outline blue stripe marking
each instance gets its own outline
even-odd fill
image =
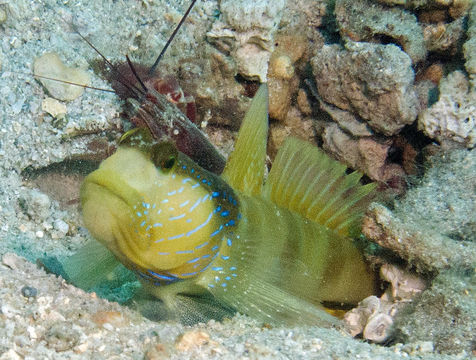
[[[198,206],[202,199],[200,197],[195,203],[189,210],[189,212],[191,212]]]
[[[188,261],[186,262],[189,263],[194,263],[200,260],[200,257],[197,257]]]
[[[232,240],[229,238],[227,238],[227,244],[228,246],[232,246]]]
[[[160,223],[157,223],[153,224],[153,227],[160,227],[164,226]]]
[[[218,250],[219,246],[217,245],[215,245],[212,249],[212,251],[214,251]]]
[[[231,257],[223,255],[220,257],[224,260],[227,260]]]
[[[140,212],[138,212],[135,214],[139,217],[143,216],[142,215]]]
[[[212,267],[212,270],[217,271],[222,271],[223,269],[223,267]]]
[[[232,275],[233,277],[237,277],[237,274],[233,273]]]
[[[155,243],[158,243],[164,241],[164,238],[160,238],[162,239],[155,240]]]
[[[203,259],[208,258],[212,255],[209,254],[206,254],[202,256]]]
[[[212,237],[216,235],[223,229],[223,225],[220,225],[220,227],[212,233],[211,232],[210,237]]]
[[[184,277],[196,275],[198,273],[197,271],[196,272],[188,273],[184,273],[180,275]]]
[[[182,218],[185,217],[185,214],[182,214],[177,216],[171,217],[169,217],[169,221],[177,220]]]
[[[180,187],[177,191],[177,193],[182,193],[184,189],[184,187]]]
[[[143,211],[144,215],[148,215],[148,211],[146,210]]]
[[[232,277],[229,276],[225,277],[225,280],[231,280],[231,278]]]
[[[194,189],[198,187],[199,185],[200,187],[200,183],[197,183],[193,185],[192,184],[191,188]]]
[[[193,250],[184,250],[180,251],[176,251],[175,254],[192,254],[193,252]]]
[[[214,214],[210,213],[206,221],[199,225],[194,229],[191,230],[186,233],[187,236],[189,236],[202,228],[207,225],[213,215]]]
[[[186,234],[181,233],[183,234],[179,234],[174,236],[169,237],[168,240],[174,240],[182,237]]]
[[[168,252],[158,252],[158,255],[170,255],[170,253]]]
[[[221,285],[222,287],[226,287],[228,285],[226,283],[222,283]]]
[[[237,269],[235,266],[233,266],[229,268],[231,269],[229,270],[233,271]]]
[[[200,249],[205,246],[208,245],[209,242],[207,241],[195,247],[196,250]]]
[[[186,206],[189,202],[189,200],[186,200],[186,201],[179,205],[179,207],[183,207]]]
[[[146,221],[145,220],[141,222],[140,226],[143,227],[146,223]]]
[[[165,280],[171,281],[176,280],[176,278],[156,273],[150,270],[147,270],[148,273],[155,277],[160,279]]]
[[[174,190],[172,191],[167,193],[168,196],[175,195],[176,194],[176,190]]]
[[[183,185],[184,184],[190,181],[192,181],[192,179],[190,178],[186,178],[182,180]]]

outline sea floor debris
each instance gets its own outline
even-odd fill
[[[73,34],[58,16],[75,21],[83,32],[112,60],[123,60],[123,54],[132,53],[140,61],[149,61],[157,52],[144,53],[140,49],[161,49],[171,26],[186,6],[188,1],[114,2],[84,1],[77,7],[63,6],[52,0],[35,1],[19,0],[2,5],[0,57],[1,65],[0,96],[0,252],[2,259],[0,266],[0,340],[0,359],[49,357],[62,358],[84,358],[94,353],[105,358],[156,358],[167,356],[173,358],[235,358],[246,356],[282,358],[308,357],[352,359],[357,357],[380,358],[467,359],[475,349],[470,336],[475,321],[470,312],[474,307],[474,278],[459,269],[443,270],[456,257],[456,264],[469,268],[467,248],[473,247],[474,224],[466,222],[459,228],[456,218],[446,223],[451,231],[443,232],[459,250],[464,240],[466,249],[439,264],[437,253],[407,253],[395,246],[394,251],[418,269],[440,271],[433,283],[394,323],[400,335],[397,343],[386,347],[366,343],[336,331],[316,328],[267,329],[245,317],[238,316],[230,320],[187,328],[177,323],[153,323],[127,308],[86,293],[37,268],[33,261],[44,254],[59,256],[69,254],[86,240],[72,192],[57,196],[61,182],[73,188],[81,179],[55,178],[48,190],[31,190],[39,185],[23,181],[22,174],[26,168],[40,169],[55,163],[104,150],[104,158],[123,124],[119,117],[121,103],[113,94],[87,91],[80,97],[66,104],[67,111],[63,121],[57,122],[54,115],[41,107],[46,96],[40,84],[30,76],[33,60],[47,52],[58,52],[67,66],[82,67],[96,56],[91,49]],[[204,72],[208,81],[189,87],[200,90],[198,111],[211,138],[229,144],[237,124],[227,118],[240,119],[249,104],[241,89],[250,90],[252,84],[234,81],[236,62],[207,43],[205,53],[212,53],[212,66]],[[178,71],[191,79],[199,79],[201,69],[194,60],[197,44],[204,44],[206,32],[219,15],[219,4],[214,0],[199,3],[197,11],[163,65],[165,71]],[[313,41],[308,50],[313,54],[327,40],[338,37],[337,28],[332,31],[332,9],[327,8],[324,1],[316,1],[312,6],[304,0],[292,3],[283,19],[286,24],[305,23],[303,34]],[[316,105],[311,96],[305,96],[309,89],[301,84],[294,90],[293,99],[299,92],[298,105],[292,103],[281,122],[271,124],[280,132],[291,133],[303,121],[310,125],[303,133],[310,135],[315,124]],[[452,166],[444,178],[435,170],[424,188],[429,198],[442,196],[442,187],[451,194],[456,185],[451,180],[451,173],[460,169],[474,171],[467,160],[442,153]],[[450,25],[438,24],[438,10],[454,22],[458,19],[456,5],[448,7],[440,1],[441,9],[425,9],[418,21],[437,21],[427,26],[433,37],[444,33]],[[465,48],[471,87],[473,82],[474,5]],[[448,216],[471,208],[466,205],[456,202],[444,210]],[[93,86],[108,87],[107,83],[89,70]],[[228,120],[225,130],[218,132],[210,114],[222,123]],[[442,330],[432,338],[427,337],[428,326],[438,327]],[[435,309],[440,309],[444,322],[434,322]],[[304,74],[301,65],[293,63],[295,73]],[[432,213],[433,223],[440,223],[440,215]],[[224,75],[227,86],[222,88],[218,82]],[[453,50],[458,32],[450,39]],[[411,1],[404,11],[412,11]],[[107,135],[99,141],[96,134]],[[464,195],[474,194],[474,187]],[[461,154],[473,154],[465,149]],[[467,8],[458,11],[464,15]],[[419,216],[425,217],[424,208]],[[11,252],[22,255],[27,261]]]

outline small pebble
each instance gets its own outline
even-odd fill
[[[195,347],[199,347],[206,344],[210,341],[210,337],[208,333],[198,330],[192,330],[184,333],[178,341],[176,345],[177,350],[182,352],[187,351]]]
[[[22,295],[27,298],[33,298],[37,296],[38,292],[39,291],[35,288],[30,286],[24,286],[23,288],[22,286],[21,293]]]

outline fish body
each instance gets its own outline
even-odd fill
[[[169,143],[156,142],[145,129],[136,129],[124,136],[116,153],[102,163],[100,167],[86,178],[81,190],[81,199],[85,224],[95,239],[105,246],[121,263],[134,272],[147,290],[163,301],[168,308],[176,308],[178,296],[187,295],[212,295],[216,300],[241,312],[267,322],[287,324],[312,324],[333,322],[333,318],[322,310],[321,302],[355,303],[374,292],[374,278],[364,262],[360,253],[349,238],[357,229],[360,216],[368,203],[374,185],[359,185],[360,174],[345,175],[346,167],[329,158],[316,148],[297,139],[289,139],[278,154],[265,183],[264,176],[267,130],[267,90],[264,84],[258,92],[243,122],[235,147],[221,177],[203,169]]]

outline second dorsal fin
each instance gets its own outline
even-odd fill
[[[248,195],[259,195],[262,189],[265,165],[268,128],[268,89],[265,83],[258,90],[242,123],[234,149],[229,158],[223,171],[222,176],[233,188],[242,192]]]
[[[362,174],[356,171],[348,175],[345,174],[346,166],[332,159],[316,147],[297,138],[288,138],[280,149],[273,164],[262,194],[278,205],[297,212],[309,219],[317,222],[345,236],[354,235],[359,232],[360,219],[372,198],[372,193],[376,184],[361,185],[359,181]]]

